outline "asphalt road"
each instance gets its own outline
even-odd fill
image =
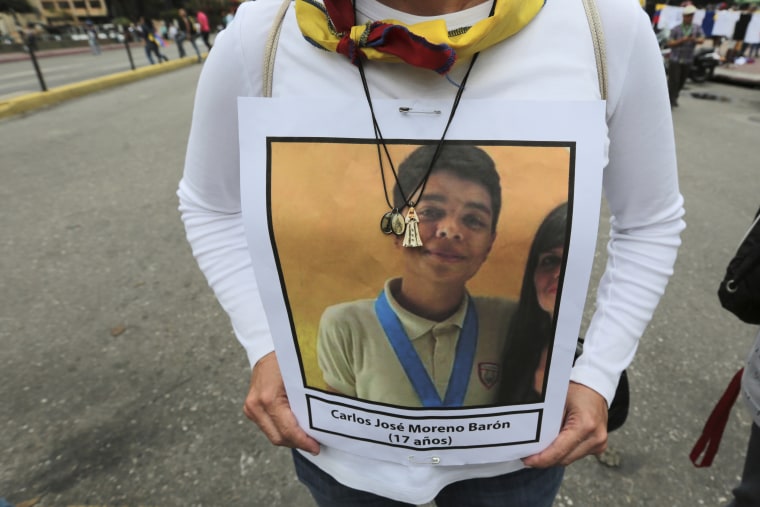
[[[120,72],[131,70],[130,60],[126,50],[123,46],[119,49],[113,49],[102,51],[97,57],[89,52],[59,56],[41,58],[37,59],[46,87],[51,88]],[[41,91],[41,87],[33,64],[31,60],[0,63],[0,99],[17,96],[22,94]],[[142,67],[149,64],[142,46],[132,44],[131,49],[133,62],[136,68]],[[176,44],[172,44],[161,51],[171,59],[178,58],[178,52]],[[191,46],[187,42],[184,49],[193,51]]]
[[[175,189],[181,173],[195,83],[201,66],[194,66],[0,122],[0,166],[4,182],[0,187],[0,372],[0,450],[0,496],[16,504],[33,499],[36,506],[310,506],[314,504],[293,476],[286,449],[273,449],[241,413],[249,366],[223,314],[192,259],[176,209]],[[556,506],[716,506],[724,504],[741,468],[751,418],[741,406],[734,407],[718,457],[711,469],[695,469],[687,457],[711,408],[748,351],[756,329],[741,324],[719,308],[715,291],[723,270],[758,203],[757,141],[760,130],[760,95],[754,90],[712,83],[693,91],[712,92],[728,100],[701,100],[684,96],[675,112],[682,190],[686,199],[688,224],[675,275],[631,368],[632,412],[625,426],[611,436],[611,447],[620,455],[620,467],[608,467],[590,456],[569,468]]]

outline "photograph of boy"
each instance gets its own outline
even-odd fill
[[[415,204],[422,246],[415,248],[402,247],[402,237],[394,238],[397,254],[403,257],[402,272],[387,281],[376,299],[360,299],[328,307],[320,319],[317,342],[318,361],[328,390],[364,400],[405,407],[454,407],[491,405],[497,402],[505,342],[516,303],[505,298],[474,296],[468,293],[466,284],[479,270],[488,257],[494,242],[501,206],[501,181],[492,159],[484,150],[471,145],[446,144],[434,166],[429,166],[437,146],[421,146],[414,151],[398,166],[398,180],[394,188],[394,206],[405,213],[407,205],[399,188],[414,190],[430,171],[423,193]]]

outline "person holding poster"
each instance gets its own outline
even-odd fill
[[[455,407],[493,404],[501,371],[501,356],[514,303],[503,298],[470,296],[464,286],[478,271],[490,252],[496,236],[496,228],[501,208],[501,184],[492,159],[482,149],[467,145],[444,145],[434,165],[428,170],[437,150],[435,144],[418,148],[400,164],[394,189],[394,208],[403,210],[405,201],[401,189],[414,188],[426,177],[426,187],[415,207],[423,247],[403,248],[401,235],[395,238],[396,247],[405,260],[402,277],[389,279],[377,300],[365,299],[332,306],[325,311],[320,322],[318,344],[319,364],[330,390],[361,399],[408,407]]]
[[[539,227],[531,246],[523,280],[518,309],[512,319],[509,330],[504,358],[504,374],[501,384],[499,401],[504,404],[531,403],[540,401],[542,396],[548,353],[551,344],[560,276],[567,237],[567,220],[568,204],[563,203],[550,212]]]
[[[179,196],[181,213],[193,252],[246,351],[252,370],[244,411],[274,445],[291,447],[297,472],[320,506],[394,506],[435,502],[440,506],[551,506],[559,489],[565,466],[588,455],[605,451],[607,412],[621,373],[629,364],[672,273],[683,227],[683,202],[678,185],[672,120],[661,54],[645,13],[635,0],[597,0],[598,10],[587,16],[590,1],[498,0],[294,0],[260,0],[242,3],[231,26],[219,34],[200,77]],[[400,463],[321,444],[293,412],[283,380],[262,292],[271,288],[258,283],[266,274],[254,260],[249,242],[241,199],[241,152],[255,148],[239,128],[239,99],[272,95],[271,101],[284,101],[301,111],[328,99],[344,101],[346,111],[366,112],[366,124],[374,127],[378,148],[383,144],[372,100],[395,99],[408,104],[406,122],[434,120],[434,111],[424,109],[426,100],[450,104],[445,111],[458,132],[486,124],[524,126],[508,114],[513,104],[551,106],[564,103],[597,105],[593,119],[598,144],[590,151],[600,158],[590,165],[579,164],[574,170],[595,177],[600,185],[576,188],[575,201],[598,200],[601,186],[611,215],[607,265],[598,288],[595,311],[585,335],[584,351],[570,371],[556,439],[522,459],[448,464],[432,458],[424,463]],[[323,196],[362,205],[366,195],[383,191],[378,186]],[[501,107],[463,125],[456,122],[478,103]],[[573,125],[592,120],[582,115],[544,122],[546,129],[560,123]],[[605,33],[604,51],[596,51],[589,18],[601,24],[593,33]],[[271,31],[279,35],[274,61],[265,50]],[[345,120],[340,115],[324,115],[323,127]],[[273,63],[271,91],[264,62]],[[348,234],[337,225],[326,234]],[[598,213],[586,223],[596,231]],[[265,126],[262,120],[247,112],[246,117]],[[287,119],[296,124],[301,118],[295,113]],[[417,238],[411,237],[411,248],[419,248]],[[264,158],[267,146],[255,146]],[[293,194],[284,206],[300,198]],[[444,129],[439,141],[446,146]]]

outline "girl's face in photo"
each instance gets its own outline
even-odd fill
[[[539,306],[551,316],[553,316],[556,299],[560,271],[564,254],[564,247],[560,246],[539,254],[538,261],[534,275],[534,280]]]

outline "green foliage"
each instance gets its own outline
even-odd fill
[[[168,23],[175,19],[178,19],[179,17],[178,13],[178,9],[171,9],[169,10],[164,10],[159,13],[159,18],[167,22]]]
[[[185,5],[185,7],[195,14],[199,10],[203,11],[208,17],[212,31],[214,31],[216,26],[220,24],[223,16],[231,5],[233,5],[230,0],[189,0]]]
[[[140,14],[144,16],[147,19],[159,19],[161,11],[165,10],[166,6],[166,2],[163,0],[143,0],[143,10]]]
[[[119,26],[127,27],[131,25],[132,21],[128,18],[123,16],[119,17],[117,17],[112,20],[112,24]]]
[[[0,0],[0,12],[31,13],[36,11],[26,0]]]
[[[75,21],[75,17],[71,13],[67,11],[61,11],[57,10],[52,12],[48,15],[48,19],[59,21]]]
[[[110,0],[109,5],[109,14],[115,18],[127,18],[132,21],[136,21],[139,16],[136,3],[131,0]]]

